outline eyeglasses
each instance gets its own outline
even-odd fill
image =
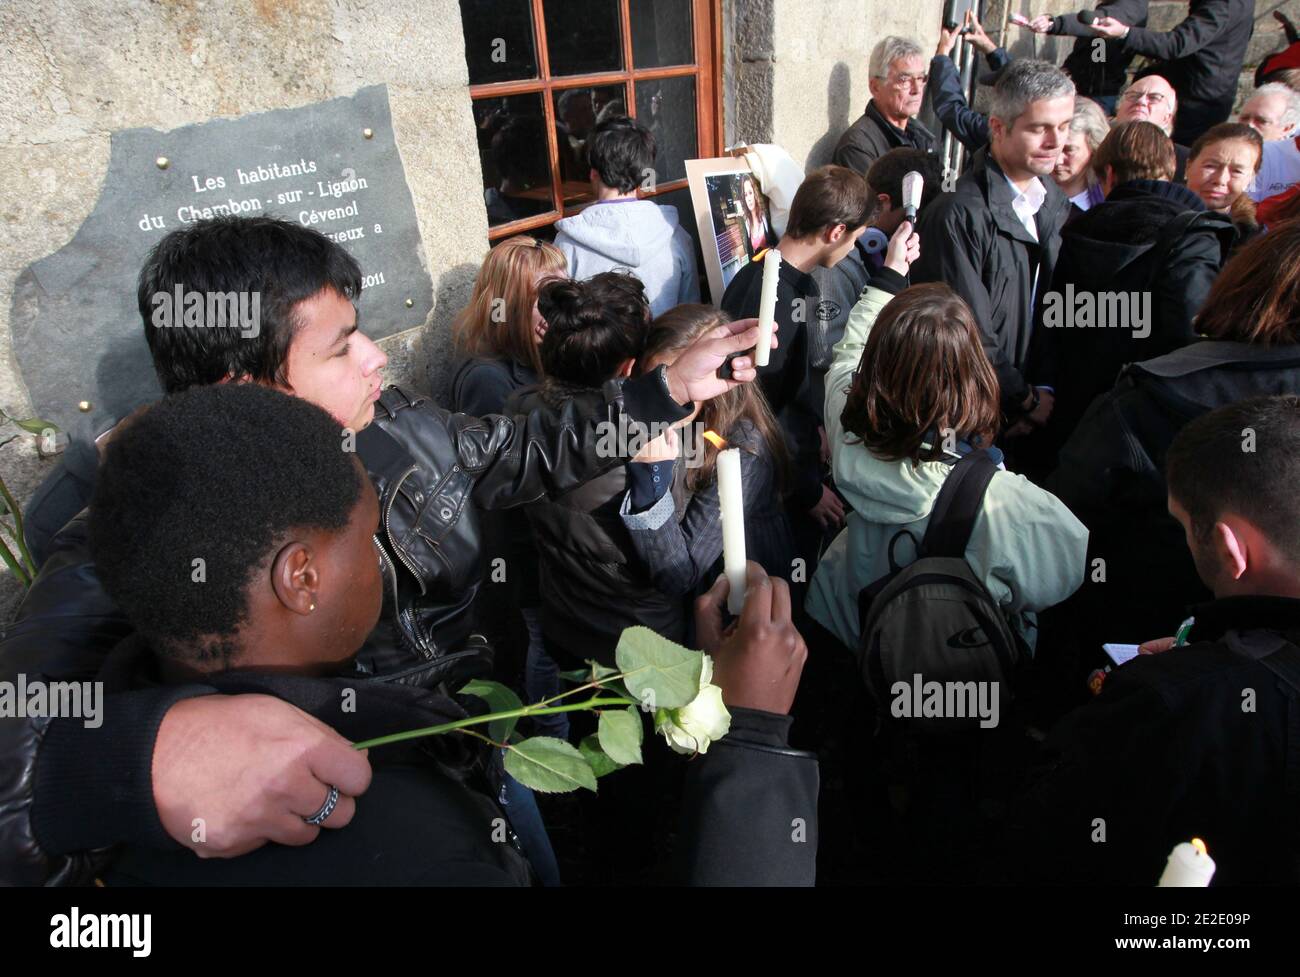
[[[890,78],[890,84],[895,87],[900,89],[910,87],[915,84],[925,86],[928,82],[928,74],[902,74]]]
[[[1129,91],[1123,96],[1125,100],[1131,104],[1137,104],[1144,101],[1153,106],[1157,106],[1162,104],[1166,101],[1166,97],[1163,93],[1157,92],[1139,92]]]

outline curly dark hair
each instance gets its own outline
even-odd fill
[[[217,384],[169,396],[122,426],[109,442],[98,476],[89,516],[89,543],[102,583],[154,653],[209,669],[229,667],[240,650],[235,635],[248,616],[248,582],[295,529],[344,530],[363,494],[364,478],[344,442],[340,425],[312,403],[254,384]]]
[[[611,271],[597,274],[587,280],[557,279],[544,284],[538,292],[538,309],[547,324],[547,331],[540,345],[540,357],[545,376],[570,386],[595,387],[612,378],[620,364],[640,355],[651,322],[651,312],[642,283],[634,275]]]

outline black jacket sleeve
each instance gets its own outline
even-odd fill
[[[38,570],[50,554],[56,534],[89,504],[93,491],[98,460],[98,452],[94,442],[87,439],[72,439],[52,472],[44,480],[30,499],[24,515],[24,537]]]
[[[1126,50],[1162,61],[1176,60],[1190,56],[1204,48],[1218,38],[1232,19],[1234,0],[1208,0],[1195,5],[1196,9],[1185,19],[1170,31],[1162,32],[1134,26],[1122,42]]]
[[[534,501],[546,494],[561,494],[630,459],[627,448],[643,442],[646,424],[677,422],[691,410],[676,403],[669,394],[659,371],[629,380],[607,382],[599,393],[576,395],[555,408],[539,407],[525,415],[491,415],[480,419],[460,414],[451,416],[452,435],[461,466],[474,478],[474,501],[484,509],[508,508]]]
[[[93,851],[123,840],[159,847],[172,844],[163,831],[153,805],[150,771],[154,736],[166,710],[179,699],[203,692],[198,686],[107,695],[96,718],[0,718],[0,846],[0,882],[16,884],[85,882],[96,861]],[[85,518],[77,518],[54,539],[49,557],[0,642],[0,681],[94,681],[107,655],[130,628],[102,589],[87,552]]]
[[[701,885],[811,885],[815,883],[819,773],[815,755],[789,748],[788,735],[791,717],[733,707],[730,733],[688,764],[682,811],[681,876],[687,883]]]
[[[1099,5],[1095,8],[1101,15],[1111,17],[1130,27],[1145,25],[1147,18],[1148,0],[1114,0],[1114,2]],[[1088,26],[1082,23],[1076,13],[1055,16],[1048,34],[1062,34],[1079,37],[1101,37]]]
[[[945,128],[949,131],[971,152],[976,151],[989,143],[989,126],[987,116],[970,108],[961,87],[960,76],[955,65],[949,56],[935,56],[931,62],[928,89],[934,113]]]

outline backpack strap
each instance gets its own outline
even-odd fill
[[[982,509],[985,493],[998,467],[984,448],[964,455],[953,467],[938,494],[919,551],[919,556],[963,558],[977,517]]]

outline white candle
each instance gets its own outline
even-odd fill
[[[768,365],[769,361],[780,265],[782,261],[781,253],[775,249],[770,249],[763,258],[763,271],[759,313],[759,334],[755,354],[755,364],[760,367]]]
[[[728,610],[734,615],[739,615],[743,607],[746,589],[746,554],[742,481],[739,449],[733,448],[722,450],[726,442],[711,430],[703,434],[719,451],[716,464],[719,500],[723,530],[724,572],[729,581]]]
[[[1176,845],[1168,857],[1167,863],[1158,883],[1158,887],[1208,887],[1216,868],[1214,860],[1208,855],[1204,843],[1199,839],[1193,839],[1192,843],[1181,843]]]

